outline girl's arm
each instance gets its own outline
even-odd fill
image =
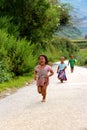
[[[34,70],[34,80],[36,80],[37,72],[38,71]]]
[[[68,67],[66,66],[65,66],[64,70]]]
[[[50,73],[48,76],[49,77],[53,75],[54,73],[52,69],[51,68]]]
[[[63,69],[65,70],[67,67],[67,66]]]
[[[58,65],[57,72],[58,74],[59,68],[59,67]]]
[[[68,64],[69,66],[69,62],[68,60]]]

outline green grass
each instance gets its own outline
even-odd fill
[[[79,60],[79,64],[83,66],[87,66],[87,48],[83,49],[80,49],[79,55],[80,59]]]
[[[17,88],[15,89],[22,87],[26,84],[26,82],[30,83],[33,79],[33,74],[26,74],[28,75],[16,77],[13,79],[7,82],[3,83],[0,84],[0,93],[6,90],[10,89],[14,89]]]
[[[80,49],[80,54],[83,58],[87,57],[87,48],[83,49]]]

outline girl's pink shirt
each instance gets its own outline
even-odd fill
[[[35,67],[35,71],[37,72],[37,86],[44,86],[44,82],[47,86],[49,83],[49,78],[47,78],[48,75],[51,70],[52,72],[52,70],[51,66],[47,65],[42,69],[40,66],[41,65],[39,65]]]
[[[44,74],[48,75],[49,72],[52,71],[52,70],[51,66],[47,65],[42,69],[41,70],[40,65],[38,65],[35,67],[35,71],[36,71],[38,75],[40,71],[43,71]]]

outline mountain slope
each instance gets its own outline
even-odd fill
[[[78,28],[77,28],[73,26],[67,25],[68,26],[64,26],[54,34],[60,37],[66,37],[70,39],[80,39],[82,37],[81,33]]]
[[[62,3],[70,3],[70,4],[73,8],[73,10],[71,10],[71,14],[74,22],[73,24],[80,30],[83,36],[85,36],[87,33],[87,0],[61,0]]]

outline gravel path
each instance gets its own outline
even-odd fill
[[[44,103],[41,102],[41,97],[42,96],[37,93],[37,89],[35,83],[18,90],[17,92],[0,100],[0,130],[87,130],[87,70],[86,68],[76,67],[74,73],[70,73],[70,68],[68,67],[66,72],[68,80],[66,82],[62,83],[57,79],[57,75],[56,71],[57,67],[56,63],[53,67],[55,74],[50,79],[50,85],[48,86],[47,95],[47,101]]]

